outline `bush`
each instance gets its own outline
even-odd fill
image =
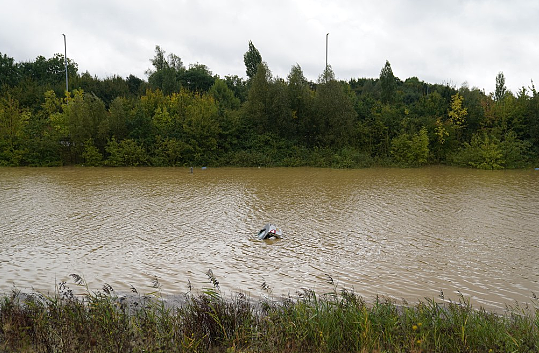
[[[135,140],[130,139],[122,140],[119,144],[114,137],[111,141],[110,139],[105,149],[109,156],[105,163],[107,166],[138,166],[147,165],[148,156],[143,146],[138,144]]]
[[[510,168],[520,168],[529,164],[531,159],[531,144],[527,141],[517,140],[515,132],[508,132],[503,141],[492,135],[485,133],[481,134],[475,134],[472,138],[470,143],[466,143],[452,159],[455,164],[462,166],[470,166],[479,169],[486,169],[488,170]]]
[[[429,150],[429,140],[427,130],[424,126],[419,132],[411,136],[406,133],[394,138],[391,143],[391,153],[395,160],[400,164],[408,166],[419,166],[427,163],[430,151]]]
[[[505,162],[505,168],[522,168],[528,166],[532,159],[532,144],[528,141],[524,141],[517,139],[517,136],[515,132],[511,131],[512,132],[507,133],[505,139],[500,144],[503,155]]]
[[[103,156],[95,146],[90,138],[85,144],[82,156],[87,166],[101,166],[102,164]]]

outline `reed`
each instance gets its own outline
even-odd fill
[[[334,288],[332,292],[319,295],[310,290],[299,290],[297,297],[278,300],[253,300],[240,293],[224,298],[215,275],[210,270],[207,275],[211,285],[196,295],[190,291],[182,297],[181,303],[171,305],[161,297],[159,280],[154,281],[155,292],[142,296],[134,286],[130,295],[118,295],[110,285],[106,284],[97,292],[90,291],[80,276],[72,275],[75,285],[86,287],[83,296],[75,295],[66,283],[60,283],[52,297],[37,293],[27,294],[15,291],[0,298],[0,352],[338,352],[539,352],[539,307],[535,296],[531,300],[531,306],[509,306],[503,315],[474,308],[462,294],[457,302],[426,299],[413,305],[396,303],[392,299],[377,297],[369,303],[352,291]],[[269,286],[264,282],[261,287],[271,294]]]

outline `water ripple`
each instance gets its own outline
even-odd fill
[[[366,297],[382,295],[411,301],[425,297],[436,298],[442,290],[447,298],[458,298],[459,293],[469,296],[475,304],[501,310],[508,303],[528,301],[532,292],[539,292],[539,242],[535,235],[539,225],[539,174],[527,171],[489,172],[444,168],[428,168],[417,170],[374,169],[349,171],[317,169],[224,169],[189,172],[184,169],[95,169],[68,168],[48,169],[0,168],[0,240],[4,246],[0,253],[0,291],[8,291],[12,286],[50,291],[55,284],[74,272],[83,275],[93,289],[109,283],[118,290],[129,290],[131,284],[150,293],[152,282],[157,278],[164,293],[175,294],[187,291],[190,283],[195,291],[212,285],[206,275],[209,268],[216,275],[223,290],[244,291],[252,295],[289,295],[305,287],[326,293],[336,287],[353,289]],[[285,239],[260,242],[252,237],[262,225],[270,221],[285,229]]]

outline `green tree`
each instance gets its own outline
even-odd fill
[[[84,145],[84,149],[82,153],[82,157],[84,160],[85,165],[90,166],[101,166],[102,164],[103,156],[99,151],[94,144],[92,139],[90,139],[86,141]]]
[[[404,97],[403,95],[403,102],[408,105],[411,105],[418,101],[425,93],[425,83],[421,81],[416,77],[410,77],[405,80],[403,85],[402,85]]]
[[[127,77],[126,81],[128,88],[128,89],[132,96],[138,97],[139,96],[143,94],[143,90],[145,85],[145,82],[141,79],[131,74]]]
[[[464,86],[459,89],[459,92],[463,98],[463,104],[467,109],[466,123],[466,127],[462,137],[463,140],[467,141],[471,140],[471,136],[477,131],[481,128],[481,123],[485,117],[485,113],[481,104],[482,100],[486,97],[486,94],[481,90],[476,87],[470,89]]]
[[[48,59],[42,56],[38,56],[33,62],[24,62],[19,65],[21,75],[35,81],[41,85],[55,85],[62,86],[62,91],[65,90],[65,62],[63,54],[54,54],[54,57]],[[78,65],[69,58],[67,59],[68,67],[68,77],[71,79],[77,76]]]
[[[353,102],[350,95],[346,91],[349,86],[338,81],[332,79],[325,83],[319,82],[314,99],[314,124],[316,135],[315,140],[319,145],[324,147],[341,148],[350,145],[352,140],[356,115]]]
[[[232,89],[227,85],[226,81],[217,78],[214,85],[211,88],[209,92],[214,98],[216,102],[218,110],[220,132],[221,136],[217,139],[220,151],[224,154],[231,152],[234,149],[240,149],[239,145],[243,142],[245,135],[242,133],[244,128],[239,109],[241,105],[240,98],[236,97]]]
[[[167,53],[158,45],[156,45],[155,50],[155,54],[154,58],[150,60],[156,71],[148,70],[150,74],[155,72],[158,71],[168,69],[170,66],[167,60],[165,54]]]
[[[246,67],[246,73],[249,79],[251,79],[257,74],[259,66],[262,62],[262,58],[260,53],[257,49],[253,44],[252,41],[249,41],[249,47],[248,51],[244,55],[244,63]]]
[[[507,90],[505,84],[505,78],[503,72],[499,72],[496,77],[496,83],[494,95],[494,100],[497,102],[501,102],[505,96],[507,92]]]
[[[70,132],[74,142],[78,143],[78,137],[87,136],[96,140],[104,141],[108,138],[109,126],[108,115],[103,101],[93,94],[80,91],[75,91],[73,100],[66,105],[63,109],[68,116],[70,127]]]
[[[314,135],[314,131],[312,131],[312,125],[311,120],[313,116],[313,109],[314,92],[310,89],[308,81],[307,81],[300,66],[297,64],[292,67],[288,77],[288,99],[293,121],[296,128],[296,138],[301,141],[306,142]]]
[[[133,104],[128,100],[121,97],[116,97],[112,102],[109,109],[108,120],[108,124],[109,132],[110,136],[122,140],[128,136],[128,123],[130,119],[130,113],[133,108]]]
[[[187,137],[186,136],[184,127],[184,123],[189,117],[189,107],[197,105],[197,100],[200,94],[191,92],[185,89],[181,89],[180,91],[164,98],[159,104],[155,111],[157,113],[163,110],[167,109],[167,114],[169,117],[169,130],[167,134],[162,137],[172,137],[186,142]]]
[[[220,130],[218,120],[218,109],[214,99],[209,95],[194,95],[193,103],[186,108],[186,114],[183,123],[183,128],[187,143],[192,149],[191,161],[198,165],[203,165],[208,163],[216,158],[215,154],[217,150],[217,140],[220,134]]]
[[[0,52],[0,88],[5,85],[12,86],[16,85],[20,79],[18,67],[14,61],[14,59]]]
[[[155,70],[148,69],[146,72],[149,84],[153,87],[162,90],[165,94],[169,94],[180,91],[181,83],[178,76],[186,71],[180,58],[174,54],[169,54],[168,59],[165,55],[165,51],[163,50],[157,45],[155,49],[155,54],[154,58],[150,60]]]
[[[160,136],[170,136],[173,132],[174,125],[175,121],[173,121],[174,118],[169,112],[166,105],[162,106],[158,106],[155,112],[152,117],[152,124],[156,130],[156,133]]]
[[[522,168],[528,166],[532,158],[532,145],[530,141],[523,141],[518,139],[517,135],[514,131],[510,131],[504,136],[504,140],[500,144],[500,148],[503,154],[502,159],[505,161],[504,166],[506,168]]]
[[[290,101],[291,108],[298,114],[298,112],[305,111],[308,98],[311,95],[307,79],[305,77],[301,67],[299,64],[297,64],[292,66],[291,70],[288,76],[288,93]]]
[[[510,127],[511,131],[515,132],[517,139],[530,139],[530,130],[532,119],[534,112],[531,105],[531,98],[528,94],[528,90],[526,88],[522,87],[518,92],[516,97],[514,98],[509,117],[510,121]]]
[[[474,134],[470,143],[465,142],[464,145],[454,157],[454,161],[458,164],[464,166],[470,166],[479,169],[503,169],[505,162],[503,158],[503,152],[501,148],[499,139],[484,133],[482,134]]]
[[[451,97],[451,103],[449,113],[448,111],[449,122],[452,127],[456,132],[457,141],[460,141],[461,131],[466,125],[466,118],[468,113],[466,108],[463,105],[463,98],[458,92]]]
[[[69,152],[69,163],[77,163],[81,162],[82,152],[86,141],[93,139],[98,147],[104,148],[108,136],[109,124],[108,126],[107,113],[104,103],[97,97],[91,94],[86,94],[80,90],[72,90],[73,96],[67,94],[62,107],[62,112],[50,114],[51,124],[56,130],[62,144]]]
[[[397,81],[393,73],[390,63],[386,59],[386,62],[380,73],[381,93],[381,97],[382,103],[390,104],[394,102],[395,98],[397,85]]]
[[[25,109],[19,106],[19,102],[8,94],[6,97],[0,97],[0,165],[20,165],[25,153],[23,146],[26,138],[25,133],[25,129],[30,118],[30,113]]]
[[[287,83],[281,78],[275,80],[269,85],[268,96],[268,109],[269,131],[282,138],[286,138],[290,140],[294,139],[296,135],[296,122],[292,110],[290,109],[290,105],[287,87]]]
[[[391,154],[398,163],[409,166],[418,166],[426,164],[428,162],[429,152],[429,141],[427,129],[424,126],[419,132],[411,136],[406,133],[404,133],[392,139],[391,146]]]
[[[271,81],[271,73],[265,63],[260,63],[256,75],[252,78],[247,100],[244,111],[247,121],[253,126],[254,132],[261,134],[265,133],[271,128],[268,114],[269,104],[269,88]]]
[[[235,96],[234,93],[222,79],[217,78],[212,86],[209,91],[216,101],[218,106],[221,117],[226,111],[239,109],[240,105],[240,99]]]
[[[24,138],[24,130],[29,121],[30,113],[24,108],[20,107],[19,102],[9,95],[0,98],[0,138],[8,143],[10,147],[13,147],[15,142],[19,139]]]
[[[445,116],[449,108],[449,104],[441,95],[437,90],[426,95],[421,97],[418,102],[414,106],[414,112],[421,116],[427,117],[433,120],[439,117]]]
[[[333,80],[336,80],[334,72],[331,66],[331,65],[328,64],[325,68],[323,72],[318,78],[318,84],[327,83]]]
[[[417,165],[422,165],[427,164],[430,152],[429,147],[429,140],[427,128],[423,127],[419,132],[412,137],[411,151],[413,156],[413,163]]]
[[[157,136],[154,144],[154,148],[152,160],[152,166],[181,166],[183,161],[184,153],[192,149],[185,143],[174,138],[162,138],[161,136]]]
[[[102,79],[100,79],[96,76],[92,77],[89,72],[86,72],[77,79],[73,81],[73,86],[81,89],[86,92],[90,92],[96,96],[104,102],[106,107],[110,107],[111,102],[118,97],[127,97],[131,95],[127,81],[121,77],[116,75]]]
[[[154,114],[158,107],[164,105],[167,98],[166,97],[161,90],[147,90],[145,95],[140,97],[133,105],[133,107],[127,115],[128,119],[126,123],[128,133],[127,138],[133,139],[139,141],[150,140],[155,132],[152,120]]]
[[[242,103],[246,101],[248,93],[248,88],[247,81],[244,80],[240,77],[236,75],[232,75],[232,76],[227,75],[224,80],[229,88],[233,91],[235,96],[240,99],[241,104]]]
[[[535,149],[539,151],[539,94],[535,88],[532,80],[532,84],[531,91],[532,95],[529,100],[527,119],[527,125],[529,132],[529,138],[532,142]]]
[[[112,138],[107,144],[105,149],[108,154],[108,158],[104,163],[109,166],[134,166],[132,167],[147,165],[148,157],[145,148],[134,140],[129,138],[118,143],[116,139]]]
[[[188,70],[181,71],[178,76],[182,86],[194,92],[207,92],[215,82],[215,78],[213,77],[211,72],[206,65],[200,64],[191,64]]]
[[[39,103],[39,109],[34,109],[31,115],[26,128],[24,147],[26,151],[22,164],[32,166],[58,166],[64,164],[63,160],[69,161],[62,152],[66,146],[61,144],[61,139],[57,129],[53,124],[54,116],[62,116],[62,99],[57,97],[53,89],[43,93],[42,99],[32,105]],[[65,125],[65,134],[62,136],[67,136],[67,126]]]

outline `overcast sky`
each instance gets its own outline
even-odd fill
[[[497,72],[504,72],[507,87],[514,92],[523,86],[529,87],[532,79],[539,85],[539,0],[494,1],[478,0],[368,0],[311,1],[257,0],[157,0],[153,1],[127,0],[20,0],[3,2],[0,13],[0,52],[14,58],[17,62],[34,60],[40,54],[47,58],[64,51],[63,32],[67,37],[67,56],[78,64],[80,73],[87,71],[101,78],[114,75],[125,77],[132,74],[146,80],[145,71],[150,68],[156,45],[180,57],[185,64],[204,63],[214,74],[246,76],[243,56],[251,39],[275,77],[286,78],[293,64],[300,64],[307,79],[316,80],[325,67],[326,33],[329,33],[328,58],[337,78],[345,80],[362,77],[377,78],[386,60],[390,62],[395,75],[403,80],[413,76],[430,83],[449,83],[459,88],[466,81],[468,86],[483,89],[488,93],[494,91]]]

